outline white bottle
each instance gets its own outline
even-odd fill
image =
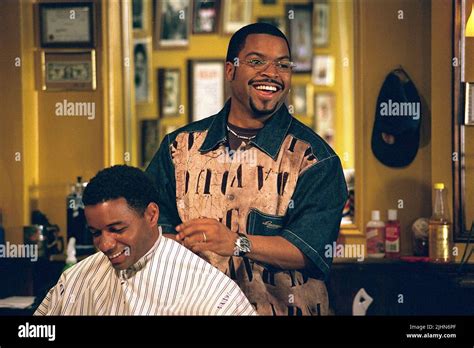
[[[368,257],[375,258],[385,258],[385,223],[380,220],[380,211],[374,210],[371,215],[371,221],[369,221],[366,227],[367,254]]]

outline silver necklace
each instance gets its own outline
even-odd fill
[[[235,136],[240,139],[245,140],[251,140],[255,138],[256,136],[257,135],[249,136],[251,137],[243,136],[238,134],[234,131],[227,125],[227,130],[233,134]]]

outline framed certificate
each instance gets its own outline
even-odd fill
[[[39,10],[40,36],[40,45],[44,48],[54,47],[61,48],[80,48],[85,47],[90,48],[94,47],[94,16],[93,12],[94,8],[93,3],[86,3],[39,3]]]
[[[189,122],[197,121],[217,113],[223,106],[225,102],[224,64],[224,60],[188,60],[188,97],[190,110],[189,113]]]

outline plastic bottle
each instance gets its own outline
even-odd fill
[[[436,183],[434,186],[434,193],[435,197],[432,216],[429,222],[429,257],[431,262],[442,263],[452,262],[452,227],[450,222],[450,218],[447,205],[446,191],[443,183]]]
[[[2,211],[0,208],[0,245],[5,245],[5,231],[3,227],[3,220]]]
[[[385,255],[385,223],[380,220],[380,210],[373,210],[371,216],[371,221],[369,221],[366,227],[367,252],[367,256],[373,258],[383,258]]]
[[[68,242],[67,248],[67,252],[66,263],[64,268],[63,271],[73,266],[77,263],[76,252],[76,241],[74,237],[71,237]]]
[[[396,259],[400,258],[400,223],[397,218],[397,209],[388,209],[388,220],[385,226],[385,250],[387,258]]]

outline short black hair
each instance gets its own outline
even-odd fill
[[[229,43],[227,52],[226,61],[231,62],[237,57],[245,45],[246,37],[252,34],[266,34],[276,36],[284,39],[288,47],[289,55],[291,60],[291,51],[289,43],[286,37],[276,26],[266,23],[254,23],[248,25],[241,28],[236,32],[232,36]]]
[[[151,179],[148,175],[138,168],[125,165],[116,165],[99,171],[90,181],[86,187],[83,194],[82,200],[85,206],[93,205],[115,199],[124,198],[127,202],[128,206],[141,216],[143,216],[146,209],[151,202],[158,204],[158,193]]]

